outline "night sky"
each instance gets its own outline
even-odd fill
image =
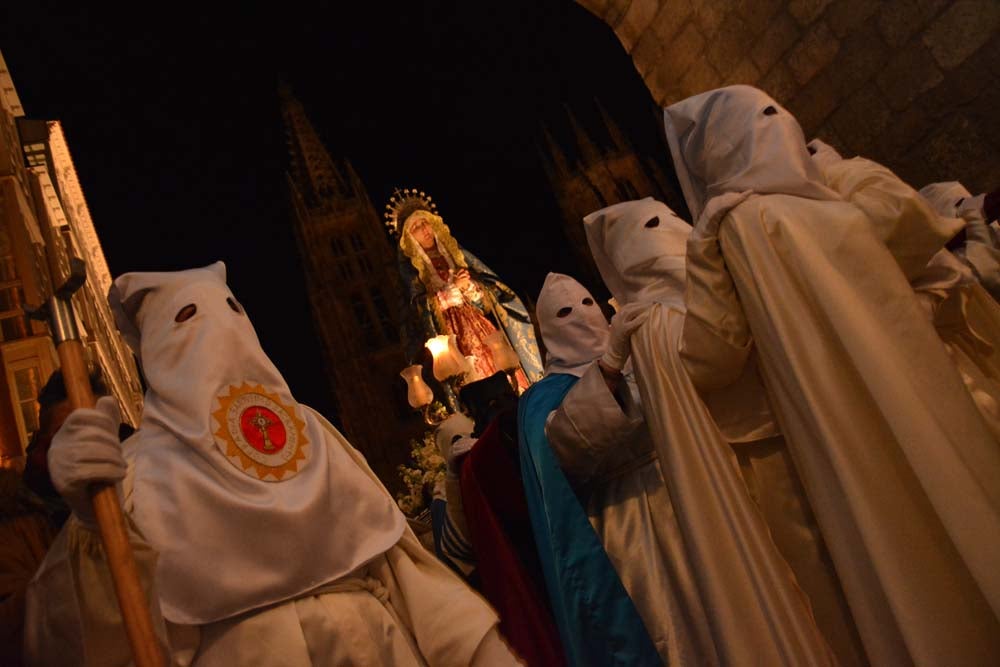
[[[282,371],[299,400],[328,413],[333,410],[296,253],[285,186],[287,156],[277,94],[278,81],[286,81],[303,104],[332,155],[351,159],[379,212],[395,187],[417,187],[431,193],[458,241],[480,257],[519,292],[535,297],[547,271],[578,272],[561,230],[561,219],[538,158],[542,122],[565,144],[571,140],[564,104],[600,137],[594,98],[598,98],[642,153],[668,162],[654,103],[617,38],[605,24],[569,0],[509,0],[502,3],[457,2],[356,3],[350,8],[317,9],[288,3],[210,15],[170,3],[143,6],[141,14],[118,11],[103,16],[79,2],[50,10],[36,3],[9,3],[0,26],[0,44],[28,117],[61,120],[113,276],[127,271],[185,269],[222,259],[228,265],[230,285],[250,313],[265,348]]]

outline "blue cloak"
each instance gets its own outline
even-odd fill
[[[660,665],[661,660],[633,603],[629,597],[584,510],[555,458],[544,431],[547,415],[559,406],[578,378],[564,374],[552,374],[532,386],[520,399],[518,416],[520,461],[525,491],[546,584],[556,622],[569,664],[577,666],[635,665]]]

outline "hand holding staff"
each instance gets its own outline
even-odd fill
[[[165,659],[154,631],[147,599],[142,589],[136,563],[130,546],[128,532],[114,484],[94,484],[90,490],[94,513],[108,562],[125,627],[137,667],[164,667]],[[86,277],[85,266],[81,260],[73,257],[69,279],[54,292],[48,305],[31,313],[35,317],[44,316],[49,323],[54,339],[69,400],[73,408],[94,408],[96,401],[91,391],[84,353],[71,301],[72,294],[82,285]],[[49,242],[50,268],[54,279],[57,275],[58,264],[54,256],[57,245]]]

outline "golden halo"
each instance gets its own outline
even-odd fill
[[[409,188],[401,190],[397,187],[385,207],[384,216],[385,224],[390,233],[394,238],[398,238],[401,232],[401,227],[411,214],[419,210],[426,210],[433,214],[438,215],[436,206],[431,197],[424,192]]]
[[[263,481],[281,481],[296,475],[307,458],[306,448],[309,443],[305,435],[305,422],[297,416],[294,409],[282,403],[276,394],[266,391],[262,385],[243,384],[238,387],[231,384],[227,394],[218,396],[220,408],[211,414],[220,427],[214,432],[216,444],[231,463],[244,474]]]

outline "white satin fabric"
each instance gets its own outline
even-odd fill
[[[123,446],[134,480],[132,519],[159,556],[156,576],[164,617],[177,624],[203,624],[290,599],[343,576],[390,548],[404,531],[405,520],[395,504],[331,437],[315,414],[297,403],[282,377],[261,348],[247,314],[230,306],[224,266],[220,262],[207,268],[169,273],[130,273],[116,279],[109,299],[120,325],[137,352],[148,385],[141,427]],[[245,383],[261,385],[304,422],[304,461],[299,461],[297,474],[263,480],[250,475],[224,453],[215,432],[221,427],[212,413],[219,408],[218,397]],[[175,322],[176,314],[191,303],[198,311],[187,321]]]
[[[735,191],[728,187],[730,155],[757,141],[755,132],[736,132],[725,154],[706,144],[672,144],[674,162],[710,184],[691,206],[703,211],[689,245],[688,282],[688,313],[703,324],[698,333],[742,346],[753,340],[774,409],[828,544],[871,664],[976,665],[995,663],[1000,655],[1000,576],[995,565],[1000,548],[1000,449],[983,421],[909,284],[960,226],[960,221],[941,218],[912,190],[885,168],[860,158],[835,163],[826,170],[840,196],[813,198],[796,187],[785,192],[741,179]],[[732,113],[739,118],[759,111],[759,100],[707,97],[717,103],[702,110],[691,99],[681,103],[686,117],[702,124],[705,137],[729,126],[712,120]],[[805,144],[788,154],[762,153],[754,170],[767,170],[785,158],[797,164]],[[731,170],[736,177],[748,171],[740,160]],[[757,197],[742,190],[773,193]]]
[[[969,268],[947,250],[941,250],[931,260],[926,271],[913,282],[913,286],[930,320],[936,328],[964,383],[995,439],[1000,443],[1000,306],[976,279]]]
[[[586,500],[588,514],[621,580],[640,615],[665,664],[678,667],[721,664],[713,640],[708,615],[699,595],[695,576],[663,476],[639,407],[632,395],[633,384],[623,385],[618,392],[622,405],[609,390],[596,364],[592,362],[577,384],[569,391],[560,407],[550,415],[545,432],[560,463],[577,492]]]
[[[641,200],[624,202],[593,212],[583,219],[593,256],[603,279],[619,304],[657,301],[683,309],[684,261],[687,240],[692,228],[663,203],[649,197]]]
[[[954,252],[974,273],[976,278],[995,299],[1000,301],[1000,222],[985,220],[982,213],[982,195],[975,197],[959,182],[944,182],[927,185],[919,191],[940,215],[951,218],[962,217],[967,223],[965,244]]]
[[[643,410],[658,454],[682,540],[684,556],[701,604],[693,608],[706,608],[716,653],[722,664],[833,664],[837,663],[812,617],[809,602],[796,584],[795,577],[768,534],[768,528],[749,495],[725,435],[720,430],[683,370],[677,349],[683,320],[684,247],[691,228],[678,219],[665,235],[658,231],[659,225],[646,225],[653,210],[668,210],[663,204],[644,201],[623,203],[592,214],[584,220],[588,239],[606,283],[621,304],[644,303],[632,299],[649,297],[650,319],[632,335],[632,359],[642,397]],[[742,404],[722,400],[723,413],[744,415],[728,422],[746,441],[773,435],[773,420],[765,403],[749,401],[742,395]],[[670,266],[655,259],[660,255],[675,260]],[[744,362],[750,348],[743,350]]]
[[[519,664],[496,633],[497,617],[485,602],[421,546],[407,527],[396,544],[355,571],[294,599],[215,622],[193,625],[163,622],[157,605],[153,605],[154,624],[174,666],[225,667],[232,665],[286,665],[324,667],[351,665],[446,665],[456,667]],[[129,663],[130,655],[99,538],[72,521],[51,549],[30,586],[26,646],[30,665],[53,667],[77,665],[85,658],[88,667],[117,667]],[[155,600],[156,554],[132,524],[131,537],[143,584]],[[329,436],[329,446],[340,450],[374,485],[378,482],[364,460],[322,416],[311,414]],[[126,511],[132,511],[134,477],[131,469],[124,485]]]
[[[884,166],[862,157],[857,157],[828,165],[821,174],[830,188],[863,212],[878,239],[888,248],[895,263],[910,282],[924,271],[931,257],[965,226],[965,221],[955,218],[947,218],[937,215],[921,196]]]
[[[685,314],[660,304],[652,304],[648,321],[632,335],[633,361],[647,424],[656,448],[700,598],[707,612],[712,634],[722,665],[838,665],[812,614],[810,603],[778,549],[742,478],[732,447],[726,442],[687,375],[677,352]]]
[[[967,231],[971,236],[964,247],[954,253],[942,248],[933,256],[924,270],[910,280],[918,299],[938,332],[961,377],[992,433],[1000,442],[1000,341],[1000,307],[983,287],[992,284],[1000,284],[1000,255],[979,215],[967,216]],[[959,182],[945,182],[927,185],[918,192],[940,216],[951,219],[960,218],[960,204],[972,196]],[[848,180],[841,177],[832,179],[831,185],[836,188]],[[985,232],[986,243],[977,240],[976,231]],[[874,163],[857,161],[855,167],[866,168]],[[835,162],[828,161],[824,170]]]
[[[934,183],[925,186],[919,190],[919,194],[924,197],[938,214],[950,218],[959,217],[959,206],[964,200],[972,197],[971,193],[958,181]]]
[[[982,223],[981,216],[973,215],[967,218],[967,233],[971,235],[965,246],[954,253],[942,248],[933,256],[924,270],[911,278],[911,284],[930,321],[934,324],[963,381],[993,434],[1000,441],[1000,331],[996,324],[1000,319],[1000,307],[983,287],[1000,283],[1000,257],[992,232]],[[952,219],[961,217],[960,204],[972,196],[958,181],[926,185],[919,193],[941,217]],[[843,158],[824,159],[821,151],[813,155],[824,171]],[[841,169],[834,169],[831,184],[834,189],[851,180],[839,176]],[[852,164],[856,169],[881,168],[873,163],[859,160]],[[849,199],[852,193],[843,192]]]
[[[594,212],[585,217],[584,224],[590,248],[600,272],[614,299],[618,304],[641,303],[660,303],[684,312],[685,254],[691,227],[664,204],[651,198],[641,200],[623,202]],[[777,435],[777,428],[763,392],[759,390],[759,377],[753,364],[750,345],[736,351],[743,362],[750,356],[750,363],[738,377],[725,383],[715,391],[706,391],[703,396],[715,421],[729,442],[746,442]],[[729,386],[734,379],[737,386]]]
[[[821,170],[836,162],[843,160],[843,158],[839,152],[831,146],[816,137],[807,144],[807,149],[810,153],[813,162],[819,166]]]
[[[609,335],[608,323],[595,299],[579,282],[567,275],[550,272],[546,277],[536,303],[536,316],[546,352],[545,363],[545,374],[562,373],[580,377],[595,359],[601,356],[608,345]]]
[[[675,168],[691,213],[695,220],[701,219],[707,201],[719,194],[752,190],[761,193],[785,193],[818,200],[838,200],[838,196],[824,185],[817,165],[807,151],[803,134],[796,120],[774,100],[758,89],[744,85],[736,85],[709,91],[686,99],[665,108],[666,135],[673,156],[684,155],[684,160],[675,160]]]

